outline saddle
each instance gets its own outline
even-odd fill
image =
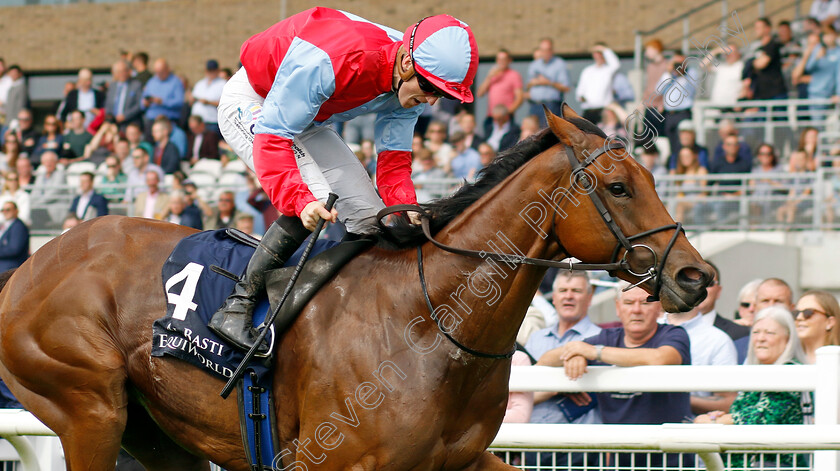
[[[159,357],[166,355],[181,359],[217,377],[228,380],[245,356],[245,352],[228,345],[207,328],[207,324],[245,270],[259,240],[234,229],[198,232],[182,239],[170,255],[162,268],[167,314],[153,323],[153,342],[151,355]],[[353,257],[373,245],[371,239],[340,243],[329,240],[318,240],[296,283],[294,289],[282,307],[266,339],[271,347],[268,358],[253,358],[237,388],[241,431],[248,460],[253,469],[264,469],[264,464],[271,463],[278,449],[274,421],[274,401],[271,395],[273,356],[279,343],[277,339],[291,324],[310,299]],[[266,279],[267,297],[258,302],[254,314],[253,324],[258,327],[269,315],[269,309],[275,307],[287,285],[305,247],[305,242],[283,268],[270,271]]]

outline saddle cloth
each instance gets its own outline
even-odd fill
[[[159,357],[167,355],[179,358],[215,376],[226,379],[232,376],[233,372],[244,357],[245,352],[230,346],[206,327],[210,319],[231,292],[237,279],[243,274],[259,241],[236,230],[222,229],[196,233],[181,240],[170,255],[162,268],[162,276],[167,304],[167,311],[165,316],[155,321],[153,325],[153,345],[151,355]],[[264,298],[257,303],[253,321],[255,326],[260,326],[268,314],[269,304],[268,299]],[[334,241],[318,240],[313,248],[312,254],[317,254],[338,243]],[[253,368],[260,378],[268,373],[265,362],[254,362]],[[275,342],[273,325],[266,339],[273,353]],[[302,248],[289,260],[288,264],[297,264]]]

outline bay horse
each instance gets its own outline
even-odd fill
[[[277,428],[281,450],[272,466],[286,470],[514,470],[486,450],[501,424],[507,402],[511,352],[517,330],[545,272],[546,267],[454,255],[426,241],[415,228],[383,230],[381,242],[352,260],[312,299],[282,339],[274,366]],[[0,298],[0,376],[24,406],[60,436],[69,470],[112,470],[121,445],[148,469],[171,470],[209,469],[208,459],[230,470],[248,470],[234,397],[224,401],[219,394],[224,382],[172,357],[150,357],[152,322],[166,313],[160,268],[177,242],[194,231],[177,225],[144,219],[110,216],[91,220],[50,241],[11,275],[5,273]],[[671,219],[654,190],[652,176],[621,148],[612,148],[599,129],[564,106],[563,117],[548,115],[549,127],[499,157],[478,178],[451,197],[426,205],[435,239],[441,243],[486,253],[518,250],[526,257],[554,260],[572,256],[589,263],[614,262],[617,236],[605,221],[612,221],[622,234],[636,234],[649,250],[633,250],[627,259],[638,268],[661,263],[658,276],[647,280],[622,269],[617,275],[660,295],[663,307],[669,311],[688,310],[704,298],[711,271]],[[607,212],[600,211],[590,195],[570,190],[581,179]],[[418,246],[423,263],[428,304],[418,274]],[[586,163],[585,175],[573,174],[571,158]],[[446,339],[442,330],[465,349]]]

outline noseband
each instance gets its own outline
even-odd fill
[[[626,291],[653,279],[654,288],[652,295],[648,297],[648,301],[658,301],[662,283],[662,275],[667,258],[680,233],[685,231],[679,222],[646,231],[627,237],[618,225],[595,190],[592,180],[586,173],[586,168],[600,156],[612,150],[626,150],[620,142],[613,142],[599,148],[581,162],[570,145],[565,150],[572,169],[572,179],[578,179],[582,182],[589,182],[584,189],[606,225],[617,240],[609,263],[596,264],[567,262],[527,257],[520,255],[464,249],[450,246],[435,240],[430,231],[430,217],[424,209],[417,205],[396,205],[385,208],[377,214],[377,220],[381,223],[382,218],[393,213],[405,211],[413,211],[421,214],[421,227],[426,238],[438,248],[456,254],[474,258],[487,259],[499,262],[574,270],[604,270],[612,273],[621,270],[641,279],[623,290]],[[485,353],[471,349],[456,341],[442,325],[440,319],[433,314],[434,310],[428,294],[423,268],[422,252],[418,246],[418,265],[421,284],[427,306],[440,331],[457,347],[475,356],[487,358],[510,358],[515,350],[504,354]],[[657,254],[650,246],[632,242],[657,233],[673,229],[674,232],[666,247],[661,260],[657,264]],[[633,271],[627,258],[637,249],[643,249],[649,251],[653,257],[653,262],[646,270],[639,272]],[[551,234],[563,253],[568,254],[555,232],[557,211],[555,207],[551,230]],[[624,252],[619,260],[619,254],[623,248]]]

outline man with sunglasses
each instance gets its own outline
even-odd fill
[[[434,104],[442,95],[468,103],[473,99],[470,89],[476,73],[478,60],[477,43],[468,25],[446,14],[427,17],[401,33],[346,12],[318,7],[293,15],[244,42],[240,57],[243,67],[226,83],[219,107],[219,125],[224,138],[249,167],[254,170],[272,203],[283,215],[270,226],[250,262],[244,277],[211,322],[210,329],[240,348],[250,348],[256,335],[250,323],[254,300],[264,288],[264,271],[282,265],[321,219],[333,222],[340,219],[350,233],[365,234],[374,231],[376,213],[385,206],[417,202],[411,176],[411,146],[414,127],[425,103]],[[366,113],[376,113],[377,193],[361,163],[329,125],[344,122]],[[340,195],[335,207],[330,213],[324,207],[329,191]]]

